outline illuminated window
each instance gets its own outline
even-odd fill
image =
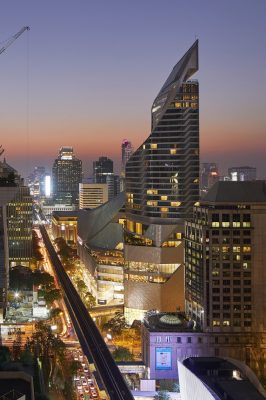
[[[144,149],[146,148],[145,144],[141,147]]]
[[[172,201],[171,204],[172,207],[179,207],[181,204],[181,202]]]
[[[150,206],[157,206],[158,202],[153,200],[149,200],[148,202],[147,200],[147,205]]]
[[[230,222],[222,222],[222,227],[229,227],[230,226]]]
[[[162,197],[161,195],[161,200],[166,201],[167,201],[168,197],[168,196],[163,195]]]
[[[171,155],[175,155],[177,152],[177,150],[175,149],[170,149],[170,153]]]
[[[251,247],[249,246],[244,246],[243,248],[243,252],[251,252]]]
[[[180,102],[176,102],[175,104],[175,108],[181,108],[182,107],[182,103]]]
[[[177,239],[181,239],[182,238],[182,234],[180,233],[176,233],[176,237]]]
[[[230,326],[230,321],[228,320],[224,320],[223,322],[223,326]]]
[[[220,321],[218,320],[213,320],[213,326],[220,326]]]
[[[158,190],[156,189],[148,189],[147,192],[147,194],[151,195],[155,194],[156,196],[158,194]]]
[[[151,149],[157,149],[157,143],[151,143],[150,146]]]
[[[233,246],[233,252],[240,252],[240,246]]]
[[[160,210],[162,213],[165,213],[169,211],[168,207],[161,207]]]
[[[219,222],[212,222],[212,227],[219,227]]]
[[[138,234],[142,234],[142,224],[140,223],[136,223],[136,233]]]

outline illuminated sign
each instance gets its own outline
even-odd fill
[[[161,348],[156,348],[156,369],[159,370],[171,370],[172,368],[172,349],[170,348],[165,348],[159,347]]]

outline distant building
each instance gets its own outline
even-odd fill
[[[234,400],[244,399],[251,400],[260,400],[265,399],[266,393],[259,381],[251,370],[244,364],[238,361],[238,360],[214,357],[193,357],[193,356],[178,362],[178,371],[180,387],[180,392],[182,400],[200,400],[198,399],[211,400],[227,399]]]
[[[256,180],[257,175],[256,168],[254,167],[245,166],[241,167],[232,167],[228,169],[228,175],[231,181],[251,181]]]
[[[122,142],[121,149],[121,181],[120,183],[121,191],[125,190],[125,168],[127,163],[134,151],[133,147],[131,143],[128,139],[124,139]]]
[[[79,207],[80,209],[84,209],[88,208],[90,209],[95,208],[108,201],[108,184],[106,183],[80,183],[79,186]]]
[[[205,195],[212,185],[218,181],[219,181],[219,174],[218,165],[215,163],[202,163],[201,165],[200,178],[200,185],[201,195]]]
[[[106,157],[99,157],[99,159],[98,160],[93,162],[93,182],[96,183],[106,183],[108,186],[108,200],[110,200],[114,197],[117,196],[120,191],[120,177],[116,175],[114,175],[113,168],[113,161],[110,159]]]
[[[82,181],[82,161],[76,158],[73,151],[73,147],[61,147],[58,157],[54,162],[52,170],[52,174],[53,194],[54,200],[58,205],[59,203],[71,205],[72,204],[78,205],[79,185]]]
[[[14,186],[14,185],[18,186],[23,185],[23,180],[15,169],[7,163],[5,157],[3,161],[4,162],[0,161],[0,185],[3,186]]]
[[[106,157],[99,157],[98,161],[93,161],[93,177],[94,183],[106,183],[106,177],[112,175],[113,175],[113,161],[110,159]]]
[[[38,167],[35,167],[33,172],[27,179],[27,185],[28,185],[30,189],[30,193],[33,197],[38,198],[45,195],[45,178],[46,174],[45,167],[40,166],[36,166]]]
[[[52,233],[54,238],[62,237],[68,244],[72,245],[72,244],[76,245],[77,241],[77,222],[80,211],[76,210],[77,211],[54,211],[52,215]]]

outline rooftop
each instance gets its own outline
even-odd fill
[[[231,362],[225,359],[214,357],[190,357],[183,361],[183,364],[194,374],[213,392],[217,395],[219,399],[236,400],[261,400],[265,398],[255,387],[238,367]]]
[[[205,197],[201,200],[200,204],[211,203],[266,203],[266,182],[262,180],[258,180],[256,181],[220,181],[215,183],[210,189]]]
[[[182,313],[155,313],[146,315],[144,320],[144,324],[150,332],[191,332],[195,330],[194,322],[186,318],[186,316]]]

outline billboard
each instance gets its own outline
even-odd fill
[[[164,347],[165,348],[159,347],[161,348],[156,348],[156,369],[159,370],[171,370],[172,368],[172,350],[173,349]]]

